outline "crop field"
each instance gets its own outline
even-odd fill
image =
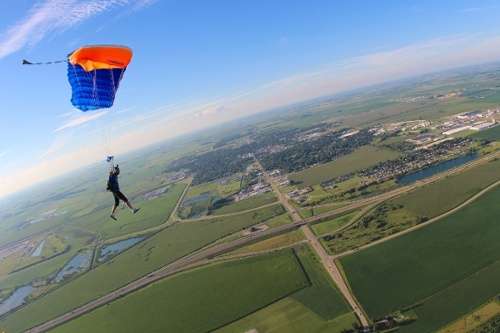
[[[342,258],[341,263],[357,298],[364,306],[371,318],[377,318],[397,310],[417,305],[414,309],[419,318],[415,323],[404,327],[404,332],[431,332],[466,314],[500,293],[500,243],[498,237],[500,230],[498,219],[500,212],[500,186],[483,195],[480,199],[438,222],[395,239]]]
[[[246,199],[223,206],[210,212],[211,215],[218,215],[232,213],[257,208],[261,206],[275,202],[277,199],[273,192],[269,192],[267,193],[259,194]]]
[[[478,132],[470,136],[473,138],[481,140],[496,141],[500,141],[500,127],[498,124],[497,126]]]
[[[300,182],[307,186],[321,183],[342,175],[358,171],[384,161],[397,158],[400,154],[395,151],[383,148],[372,146],[364,146],[347,155],[341,157],[335,160],[318,166],[312,167],[296,173],[290,174],[289,178],[296,182]]]
[[[280,253],[208,266],[178,275],[155,284],[90,313],[54,330],[53,333],[103,332],[207,332],[227,324],[276,301],[308,285],[308,281],[292,252],[288,250]]]
[[[296,251],[304,270],[307,274],[311,284],[310,287],[302,289],[286,298],[275,303],[216,331],[218,333],[237,333],[246,332],[255,329],[260,333],[272,332],[277,333],[286,333],[290,332],[299,333],[305,332],[332,333],[340,333],[345,329],[350,329],[357,320],[350,310],[322,267],[318,260],[308,246],[301,246]]]
[[[484,164],[417,189],[407,194],[384,203],[365,216],[357,223],[334,238],[324,242],[331,253],[339,253],[352,249],[406,229],[412,226],[444,213],[457,206],[484,188],[500,179],[500,160],[495,160]]]
[[[9,332],[19,332],[31,325],[41,322],[107,293],[160,267],[232,233],[255,224],[263,222],[273,217],[283,214],[284,210],[280,205],[276,205],[236,216],[205,221],[179,223],[167,228],[135,246],[123,252],[109,261],[71,281],[43,297],[34,301],[25,307],[8,316],[0,321],[0,327],[5,328]],[[31,318],[29,324],[22,318]]]
[[[489,185],[500,179],[500,160],[495,160],[449,177],[419,189],[404,196],[391,200],[395,204],[401,204],[409,211],[418,216],[426,216],[430,218],[438,215],[449,210]]]

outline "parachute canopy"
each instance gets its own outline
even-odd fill
[[[87,46],[77,49],[68,56],[68,80],[72,89],[72,94],[71,103],[77,108],[83,111],[87,111],[111,107],[114,102],[116,92],[125,71],[132,58],[132,50],[128,47],[112,45],[101,46]]]

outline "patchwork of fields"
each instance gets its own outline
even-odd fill
[[[292,294],[288,297],[270,305],[216,331],[218,333],[238,333],[245,332],[255,329],[260,333],[272,332],[277,333],[301,333],[306,332],[329,333],[340,333],[345,329],[351,329],[357,320],[327,274],[322,267],[319,260],[308,246],[302,246],[295,251],[307,275],[311,285]]]
[[[309,282],[292,251],[288,250],[280,253],[231,262],[217,264],[183,273],[157,283],[110,304],[53,330],[54,333],[101,332],[190,332],[194,333],[207,332],[227,324],[289,295],[298,290],[308,286]]]
[[[167,228],[105,263],[48,294],[0,321],[0,326],[10,332],[19,332],[33,325],[44,321],[68,310],[105,294],[117,288],[181,257],[213,242],[218,239],[249,226],[263,222],[276,216],[281,215],[284,211],[281,206],[278,205],[232,217],[214,219],[209,221],[179,223]],[[22,318],[31,318],[30,323]]]
[[[367,249],[341,259],[341,263],[348,277],[351,286],[358,299],[372,318],[378,318],[397,310],[412,307],[418,318],[415,323],[402,328],[401,332],[432,332],[463,315],[500,293],[500,243],[498,239],[500,228],[498,221],[500,214],[500,186],[483,195],[480,199],[438,222],[395,239]]]
[[[361,246],[403,230],[444,213],[457,206],[489,185],[500,179],[500,160],[494,160],[485,164],[470,169],[458,174],[450,176],[436,182],[417,189],[400,197],[387,201],[365,216],[357,223],[334,238],[325,242],[329,251],[337,254]]]

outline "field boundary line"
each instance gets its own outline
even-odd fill
[[[335,259],[344,257],[377,245],[404,235],[416,230],[423,228],[436,222],[460,210],[476,200],[486,193],[493,189],[500,184],[500,180],[497,181],[489,185],[485,188],[480,191],[467,199],[453,208],[423,223],[418,224],[409,228],[394,234],[388,236],[368,244],[362,246],[355,249],[349,250],[334,256]]]

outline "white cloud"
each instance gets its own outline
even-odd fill
[[[0,34],[0,59],[20,50],[25,47],[35,45],[48,35],[52,33],[63,31],[88,19],[105,12],[119,7],[130,6],[135,9],[140,9],[155,2],[151,0],[87,0],[83,1],[75,0],[44,0],[34,4],[25,17]]]
[[[100,118],[105,115],[109,112],[107,109],[106,111],[96,112],[87,113],[83,113],[82,115],[74,117],[72,117],[59,127],[53,131],[56,133],[70,128],[75,128],[80,126],[84,124]]]
[[[114,154],[121,154],[163,140],[225,122],[244,116],[281,106],[321,96],[329,95],[357,88],[451,68],[500,60],[500,36],[474,35],[432,40],[396,49],[372,53],[349,59],[313,70],[270,82],[250,90],[198,104],[192,103],[172,104],[159,107],[149,112],[125,112],[113,124],[114,132],[112,138],[107,145]],[[45,159],[37,161],[30,167],[9,174],[8,183],[0,188],[0,197],[38,182],[95,162],[105,156],[102,145],[74,145],[66,152],[61,151],[62,143],[54,143]],[[78,126],[103,116],[99,113],[89,113],[77,118],[70,118],[66,123],[59,127],[57,131]]]

